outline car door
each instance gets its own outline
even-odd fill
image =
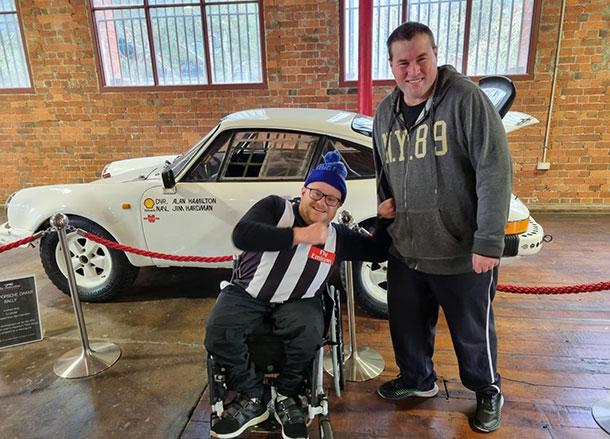
[[[300,191],[320,142],[320,136],[311,134],[277,130],[242,129],[223,132],[216,136],[200,155],[189,164],[187,170],[180,175],[174,194],[164,194],[162,186],[156,186],[144,192],[140,205],[143,230],[148,248],[153,251],[175,255],[212,256],[230,255],[240,253],[232,244],[231,234],[235,224],[252,205],[269,194],[279,195],[289,199],[300,196]],[[169,265],[208,265],[197,263],[178,263],[160,259],[154,259],[155,264],[160,266]]]

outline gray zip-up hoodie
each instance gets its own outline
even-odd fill
[[[379,201],[394,197],[397,216],[388,229],[393,241],[391,252],[406,262],[411,268],[432,274],[458,274],[472,271],[472,253],[497,258],[503,254],[505,229],[510,205],[512,170],[510,152],[505,132],[499,115],[486,95],[476,84],[450,66],[440,66],[434,90],[417,122],[411,127],[406,127],[398,105],[404,94],[398,87],[380,103],[374,119],[373,138]]]

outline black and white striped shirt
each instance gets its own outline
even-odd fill
[[[314,246],[303,244],[294,246],[292,227],[306,227],[307,225],[298,212],[299,204],[294,204],[278,196],[268,196],[257,203],[248,211],[235,227],[233,234],[234,244],[244,251],[240,257],[238,268],[233,283],[244,289],[252,296],[264,302],[282,303],[288,300],[313,297],[321,292],[332,273],[344,260],[358,260],[381,261],[386,260],[389,237],[380,221],[376,226],[377,233],[372,237],[353,231],[343,225],[330,223],[328,237],[324,245]]]

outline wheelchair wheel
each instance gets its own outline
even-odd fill
[[[214,357],[210,354],[208,354],[207,361],[207,365],[208,385],[209,389],[210,405],[213,406],[217,402],[219,397],[218,393],[218,389],[214,380],[215,375],[214,372]]]
[[[332,428],[330,420],[327,416],[320,416],[319,423],[319,427],[320,439],[332,439],[333,435]]]
[[[225,377],[223,370],[218,371],[219,367],[216,365],[214,356],[208,353],[207,360],[207,367],[208,383],[210,402],[210,406],[213,407],[218,403],[222,403],[227,395],[227,389],[224,381]]]
[[[319,382],[319,371],[322,366],[320,359],[319,354],[316,354],[308,373],[305,375],[309,377],[308,387],[306,389],[306,395],[309,401],[308,401],[311,406],[315,407],[320,404],[320,395],[318,392],[318,388],[323,384]]]
[[[339,290],[336,290],[335,305],[336,327],[336,334],[338,358],[338,364],[339,388],[344,391],[346,379],[344,362],[345,360],[344,348],[343,327],[340,299],[340,294]]]

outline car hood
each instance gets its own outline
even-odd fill
[[[136,179],[146,179],[157,169],[161,170],[167,161],[172,162],[178,155],[169,155],[164,156],[146,157],[120,160],[112,162],[106,165],[102,172],[102,179],[106,179],[118,177],[120,176],[120,181],[130,181]]]

